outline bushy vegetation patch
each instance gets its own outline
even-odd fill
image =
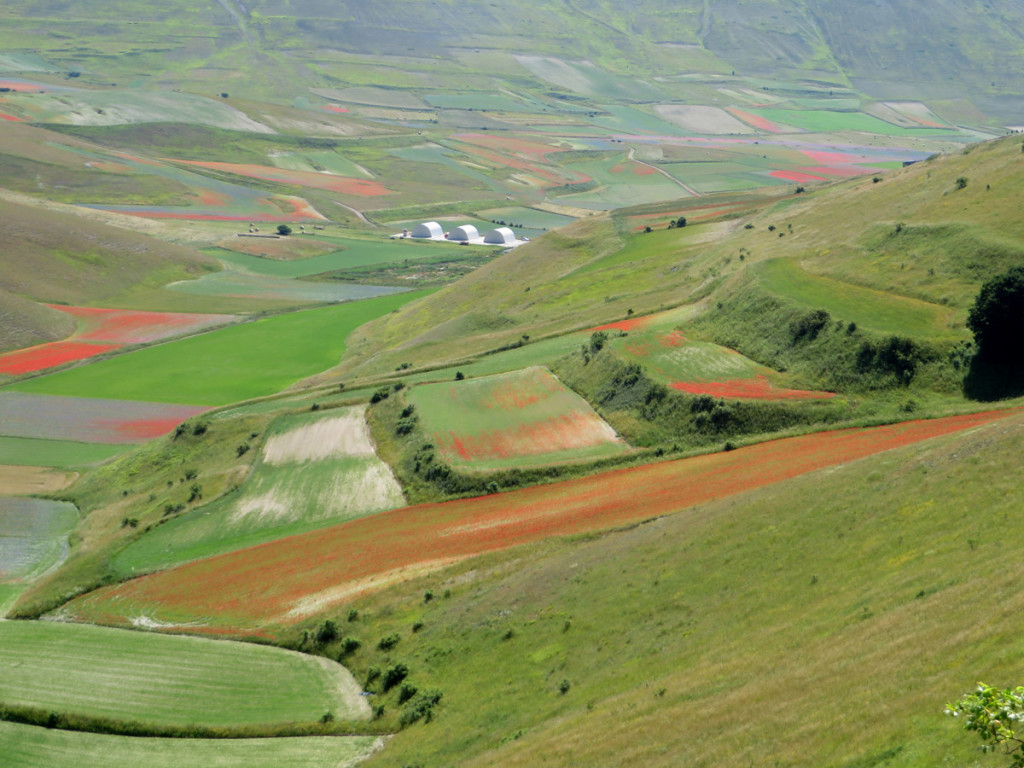
[[[269,414],[222,419],[199,417],[183,423],[171,434],[138,447],[82,477],[77,483],[61,493],[59,498],[76,504],[84,518],[73,537],[69,558],[62,567],[35,583],[23,596],[12,613],[16,618],[34,618],[76,595],[117,579],[109,562],[116,552],[155,528],[198,506],[215,500],[239,484],[255,457],[251,451],[239,457],[236,447],[246,441],[257,442],[273,417]]]
[[[851,393],[862,393],[917,385],[951,394],[959,391],[963,374],[957,372],[951,361],[954,342],[882,333],[865,329],[850,319],[836,316],[824,309],[812,309],[768,293],[755,284],[749,284],[722,300],[717,307],[694,321],[692,330],[776,370],[798,375],[815,388]]]
[[[608,350],[595,349],[592,343],[558,362],[554,368],[561,379],[588,399],[611,424],[633,444],[676,451],[719,443],[723,440],[743,435],[764,434],[799,426],[834,423],[853,415],[846,400],[814,402],[762,401],[717,399],[709,395],[689,395],[653,380],[639,363],[624,361]]]

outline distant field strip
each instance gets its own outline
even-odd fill
[[[58,341],[26,348],[5,354],[0,355],[0,373],[14,376],[48,369],[71,362],[85,360],[109,351],[119,349],[122,345],[118,343],[103,344],[81,341]]]
[[[128,576],[137,570],[151,570],[233,550],[405,505],[403,493],[388,466],[376,457],[365,420],[365,405],[349,408],[280,419],[274,424],[263,451],[262,461],[237,494],[196,509],[168,522],[132,544],[113,559],[116,571]]]
[[[882,427],[838,430],[767,442],[737,450],[613,471],[595,476],[470,499],[400,509],[254,548],[205,560],[98,590],[68,603],[67,610],[78,618],[122,623],[143,612],[167,622],[186,622],[200,617],[216,626],[237,627],[296,621],[334,605],[343,604],[359,593],[468,557],[550,537],[592,531],[652,518],[891,449],[966,429],[1019,413],[1019,409],[906,422]]]
[[[75,338],[83,340],[131,344],[151,343],[175,336],[196,332],[233,322],[239,319],[232,315],[154,312],[86,307],[76,307],[49,305],[54,309],[70,314],[81,324]]]
[[[234,726],[317,721],[328,710],[340,719],[368,718],[369,710],[349,672],[337,664],[331,670],[312,657],[268,646],[49,622],[18,622],[0,622],[0,704],[38,707],[63,712],[172,725]]]
[[[186,404],[219,405],[277,392],[298,380],[337,365],[345,348],[344,340],[354,329],[427,293],[412,292],[292,313],[222,328],[209,333],[140,350],[96,363],[13,385],[12,389],[23,392]]]
[[[3,436],[97,443],[138,443],[165,434],[183,421],[208,409],[201,406],[188,406],[136,401],[127,401],[31,394],[22,392],[0,391],[0,432]]]
[[[0,758],[5,768],[63,768],[68,765],[78,768],[249,768],[351,768],[381,746],[374,736],[240,739],[178,739],[123,737],[64,731],[0,722]]]
[[[489,469],[585,459],[619,454],[629,450],[610,426],[599,417],[588,404],[544,368],[533,367],[519,371],[457,382],[430,384],[412,388],[409,397],[447,462],[476,469]]]
[[[858,326],[883,332],[935,337],[951,335],[949,324],[954,314],[953,310],[943,306],[859,286],[806,272],[794,261],[787,259],[773,259],[756,266],[758,276],[765,288],[771,292],[797,301],[811,308],[822,308],[830,312],[834,318],[856,322]]]
[[[53,309],[72,315],[79,323],[78,331],[69,339],[35,346],[0,355],[0,374],[18,375],[48,369],[65,363],[83,360],[117,349],[126,344],[150,343],[171,337],[199,331],[237,320],[233,315],[222,315],[170,313],[49,305]]]
[[[356,178],[312,171],[294,170],[260,165],[205,161],[168,160],[176,163],[284,184],[325,190],[352,196],[375,196],[391,194],[393,192],[379,182],[363,178]]]
[[[32,466],[65,468],[76,467],[97,463],[120,453],[127,449],[125,444],[86,443],[74,441],[0,436],[0,464],[19,466]]]

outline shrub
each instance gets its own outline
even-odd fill
[[[417,687],[410,683],[403,683],[399,689],[398,700],[398,704],[403,704],[413,698],[413,697],[418,691]]]
[[[349,656],[361,647],[361,642],[357,639],[350,637],[345,637],[341,643],[340,656]]]
[[[374,392],[370,400],[371,404],[375,404],[384,400],[390,396],[391,392],[390,388],[386,387],[381,387]]]
[[[383,676],[382,683],[383,692],[386,692],[403,682],[408,675],[409,671],[407,665],[403,663],[399,663],[386,670]]]
[[[401,638],[398,634],[390,634],[380,639],[377,646],[379,650],[388,651],[394,648],[399,643]]]
[[[291,227],[286,224],[281,223],[277,227],[277,233],[282,236],[288,236],[293,233]]]
[[[334,621],[326,620],[318,629],[315,636],[315,640],[318,645],[325,645],[334,641],[338,636],[337,626]]]
[[[443,695],[441,691],[436,689],[429,690],[417,693],[405,706],[400,717],[400,724],[405,727],[421,719],[430,722],[434,708],[439,702]]]
[[[381,669],[377,666],[372,666],[367,669],[364,686],[367,688],[380,678],[381,674]]]
[[[817,309],[809,312],[790,323],[790,333],[793,344],[803,341],[812,341],[816,339],[821,330],[829,324],[831,320],[829,313],[823,309]]]

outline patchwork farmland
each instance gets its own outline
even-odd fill
[[[67,612],[78,620],[127,625],[143,615],[175,627],[201,616],[201,631],[294,623],[374,589],[435,570],[468,557],[553,536],[588,532],[640,521],[901,446],[981,425],[1007,416],[999,411],[872,428],[827,432],[765,443],[736,451],[647,466],[493,496],[396,510],[320,531],[180,567],[95,592],[68,604]],[[297,570],[295,562],[318,564]]]
[[[357,407],[276,419],[270,428],[258,465],[235,494],[176,518],[121,552],[111,564],[120,574],[129,575],[247,547],[404,505],[402,491],[387,465],[377,458],[365,424],[364,408]]]
[[[979,680],[1015,686],[1022,610],[1019,458],[1024,448],[1024,388],[1014,318],[1009,350],[994,348],[976,324],[993,284],[1015,285],[1024,248],[1019,32],[1024,16],[1014,3],[981,10],[936,0],[925,13],[893,0],[868,24],[844,4],[792,0],[603,6],[598,17],[572,3],[416,5],[396,15],[365,4],[135,2],[131,11],[92,0],[52,7],[8,0],[0,27],[0,633],[0,764],[16,768],[210,766],[365,768],[721,765],[907,768],[975,765],[972,736],[940,709]],[[515,249],[401,237],[423,223],[514,231]]]

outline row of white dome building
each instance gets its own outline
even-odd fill
[[[472,244],[496,245],[510,247],[518,245],[526,241],[517,239],[513,230],[507,227],[500,227],[489,231],[481,236],[475,226],[470,224],[463,225],[446,232],[438,222],[432,221],[418,224],[411,230],[405,229],[401,234],[393,235],[392,239],[405,238],[433,240]]]

